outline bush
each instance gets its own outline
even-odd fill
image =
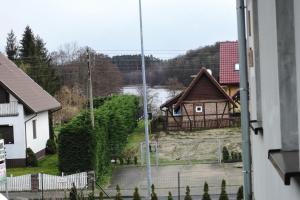
[[[168,197],[168,199],[166,200],[173,200],[172,194],[169,190]]]
[[[240,161],[241,163],[242,159],[242,153],[240,152],[238,152],[238,161]]]
[[[136,186],[133,196],[133,200],[141,200],[138,190],[138,189]]]
[[[92,192],[88,194],[88,200],[95,200],[95,197],[93,192]]]
[[[124,163],[124,159],[121,157],[119,157],[120,166],[121,165],[125,164]]]
[[[226,190],[226,182],[223,178],[221,186],[221,193],[219,199],[220,200],[229,200]]]
[[[32,150],[31,148],[27,148],[26,151],[26,166],[37,167],[38,165],[37,157],[36,156]]]
[[[127,157],[127,165],[130,165],[131,163],[131,158],[129,157]]]
[[[89,112],[83,112],[74,118],[62,128],[58,139],[59,155],[59,168],[61,172],[70,173],[93,170],[97,173],[97,181],[101,180],[103,176],[107,174],[110,170],[111,164],[111,159],[120,158],[123,150],[127,142],[128,135],[133,131],[137,124],[138,97],[130,95],[116,95],[118,96],[113,96],[96,99],[94,101],[96,109],[95,110],[95,126],[92,130]],[[120,159],[120,164],[123,163]]]
[[[99,200],[103,200],[104,199],[102,190],[99,194]]]
[[[222,152],[223,158],[223,162],[229,161],[230,157],[229,156],[229,152],[226,146],[224,146]]]
[[[48,139],[47,143],[46,144],[46,154],[55,154],[57,151],[57,147],[55,142],[54,139]]]
[[[184,200],[192,200],[192,198],[190,194],[190,189],[188,185],[186,188],[186,196],[185,194]]]
[[[137,165],[138,164],[138,160],[137,156],[134,156],[134,164]]]
[[[121,194],[119,185],[117,185],[116,188],[117,194],[116,192],[115,200],[122,200],[122,195]]]
[[[95,137],[93,130],[91,126],[89,115],[87,112],[85,112],[72,119],[69,123],[62,127],[59,136],[58,140],[59,150],[58,158],[59,162],[59,171],[68,174],[93,170],[95,169],[95,146],[96,142]]]
[[[240,186],[237,193],[237,200],[243,200],[243,186]]]
[[[155,187],[153,183],[151,186],[151,192],[152,190],[151,195],[151,200],[158,200],[157,195],[155,192]]]
[[[75,200],[79,199],[79,198],[75,184],[73,182],[72,187],[70,193],[69,199],[71,200]]]
[[[204,193],[202,199],[203,200],[211,200],[209,193],[208,194],[209,188],[207,182],[205,182],[204,187]]]

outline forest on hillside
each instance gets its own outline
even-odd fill
[[[182,55],[166,60],[159,59],[152,56],[146,56],[145,59],[146,73],[148,84],[152,86],[156,85],[167,86],[170,79],[176,79],[185,86],[189,84],[191,80],[191,75],[194,75],[198,73],[201,67],[205,67],[212,70],[213,75],[218,81],[219,77],[219,43],[215,43],[214,45],[205,46],[195,50],[191,50]],[[134,85],[142,83],[141,70],[141,59],[140,55],[123,55],[119,56],[112,56],[112,62],[117,65],[122,74],[123,80],[123,85]]]

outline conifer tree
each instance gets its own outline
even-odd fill
[[[12,29],[8,34],[6,44],[6,48],[5,46],[6,53],[9,59],[15,61],[17,57],[18,50],[18,46],[16,37]]]
[[[151,200],[158,200],[157,196],[155,192],[155,187],[153,183],[151,186],[152,193],[151,191]]]
[[[45,46],[45,44],[43,40],[43,39],[38,36],[37,36],[35,40],[35,52],[38,58],[41,62],[47,63],[49,60],[48,51]]]
[[[173,200],[172,194],[169,190],[168,196],[168,200]]]
[[[203,200],[211,200],[209,193],[208,194],[209,188],[207,182],[205,182],[204,187],[204,193],[202,199]]]
[[[36,52],[35,38],[33,33],[30,27],[28,26],[27,25],[23,34],[20,43],[20,58],[24,64],[34,64],[35,60]]]
[[[240,186],[237,193],[237,200],[243,200],[243,186]]]
[[[78,195],[76,187],[74,183],[73,182],[72,187],[70,192],[70,196],[69,199],[72,200],[77,200],[78,199]]]
[[[184,200],[192,200],[192,198],[190,194],[190,189],[188,185],[186,188],[186,194]]]
[[[104,199],[102,190],[99,194],[99,200],[103,200]]]
[[[229,200],[226,190],[226,182],[223,178],[221,186],[221,193],[219,199],[220,200]]]
[[[138,190],[138,189],[136,186],[133,196],[133,200],[141,200]]]
[[[225,162],[229,160],[230,156],[229,157],[229,152],[226,146],[224,146],[222,152],[223,158],[223,162]]]
[[[116,188],[117,194],[116,192],[115,200],[122,200],[122,195],[121,194],[119,185],[117,185]]]

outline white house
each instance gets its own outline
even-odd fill
[[[46,143],[49,138],[49,113],[55,111],[61,107],[60,103],[56,100],[44,90],[19,68],[15,64],[2,54],[0,54],[0,137],[4,139],[7,157],[6,163],[8,167],[25,166],[26,164],[26,148],[31,148],[38,158],[41,158],[45,153]]]
[[[246,13],[246,18],[248,49],[248,74],[250,90],[250,111],[251,119],[258,121],[250,123],[253,130],[251,134],[253,199],[258,200],[300,200],[300,164],[299,160],[300,118],[300,0],[246,0],[247,4]]]

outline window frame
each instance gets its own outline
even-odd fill
[[[14,127],[9,125],[0,125],[0,130],[1,128],[1,127],[8,128],[10,128],[8,132],[10,133],[8,134],[12,134],[7,138],[2,137],[1,139],[4,139],[4,143],[5,145],[10,144],[14,144]],[[1,137],[1,132],[0,135]],[[8,133],[3,133],[6,134]]]
[[[198,113],[203,113],[203,106],[202,105],[200,106],[196,106],[195,108],[195,112]],[[200,110],[197,109],[200,108]]]
[[[32,125],[33,135],[33,139],[37,139],[36,123],[38,121],[35,119],[33,120],[32,121]]]
[[[180,105],[177,112],[176,113],[174,108],[175,104],[174,106],[173,104],[172,111],[173,116],[182,116],[182,112],[181,107]]]

